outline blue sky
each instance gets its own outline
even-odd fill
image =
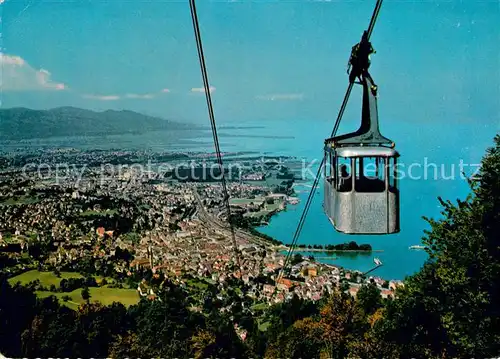
[[[129,109],[178,120],[201,122],[207,119],[204,93],[195,90],[202,85],[188,1],[125,1],[113,0],[81,1],[5,0],[2,4],[2,107],[48,108],[68,105],[94,109]],[[226,123],[257,120],[330,120],[335,116],[347,84],[346,64],[351,48],[368,24],[375,1],[202,1],[198,0],[198,11],[217,120]],[[380,88],[379,111],[392,121],[486,124],[498,132],[500,117],[500,3],[496,1],[395,1],[385,0],[372,39],[375,50],[371,72]],[[353,106],[351,115],[359,111],[359,106]]]

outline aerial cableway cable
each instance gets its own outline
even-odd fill
[[[287,253],[284,264],[278,278],[282,278],[283,275],[290,261],[295,247],[301,232],[311,204],[319,182],[321,176],[321,172],[325,163],[325,158],[324,156],[320,164],[308,197],[297,227],[293,237],[292,243]],[[334,127],[332,131],[331,137],[334,137],[338,129],[351,93],[353,85],[351,82],[348,87],[341,107],[336,120]]]
[[[368,40],[370,38],[372,33],[377,19],[379,14],[382,3],[383,0],[378,0],[376,4],[376,6],[372,15],[372,16],[367,32],[368,36]]]
[[[317,172],[303,211],[293,237],[292,242],[288,251],[282,268],[277,279],[281,279],[287,270],[288,266],[290,262],[299,237],[304,225],[306,218],[320,179],[322,170],[325,165],[325,157],[324,155]],[[346,107],[354,84],[350,81],[346,92],[333,129],[330,138],[332,138],[336,135]],[[367,32],[368,38],[370,38],[380,11],[383,0],[378,0],[371,18]]]
[[[236,258],[238,271],[241,271],[239,252],[237,247],[235,231],[232,220],[229,199],[222,158],[217,131],[216,123],[214,113],[212,102],[207,70],[206,66],[197,14],[195,0],[190,0],[190,4],[191,14],[195,36],[199,61],[203,80],[205,94],[209,117],[210,120],[216,154],[218,164],[221,175],[221,183],[223,194],[223,202],[227,211],[227,216],[230,227],[232,243]]]

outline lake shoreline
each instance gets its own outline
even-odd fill
[[[298,247],[294,249],[294,252],[313,252],[334,253],[341,252],[350,253],[360,253],[383,252],[385,251],[381,249],[363,250],[332,250],[318,249],[298,248]],[[289,251],[291,247],[287,246],[282,246],[282,249],[285,250]]]

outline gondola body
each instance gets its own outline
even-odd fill
[[[348,234],[390,234],[399,232],[400,228],[399,208],[400,198],[397,177],[397,159],[400,155],[394,148],[394,143],[380,134],[379,130],[376,93],[372,90],[373,84],[370,76],[362,76],[363,98],[361,127],[355,132],[330,138],[325,140],[324,152],[326,165],[324,175],[324,200],[323,205],[325,213],[337,231]]]

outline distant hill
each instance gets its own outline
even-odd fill
[[[72,107],[61,107],[48,110],[34,110],[26,108],[20,108],[0,109],[0,140],[15,140],[52,137],[57,136],[92,136],[110,134],[143,133],[151,131],[166,130],[194,130],[202,128],[192,124],[185,124],[146,115],[126,110],[119,111],[109,110],[98,112]]]

